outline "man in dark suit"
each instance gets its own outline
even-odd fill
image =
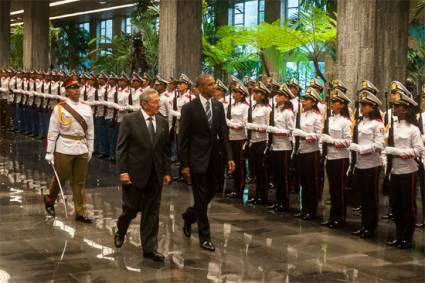
[[[168,123],[166,119],[158,115],[160,98],[156,90],[149,88],[140,95],[141,110],[125,115],[120,125],[117,146],[117,164],[122,185],[122,207],[123,211],[118,220],[114,242],[116,247],[121,247],[124,242],[124,238],[131,220],[141,211],[142,215],[140,227],[141,239],[144,257],[155,261],[164,262],[164,257],[156,251],[157,241],[161,192],[163,184],[167,185],[171,182],[170,163],[171,165]]]
[[[183,215],[184,224],[183,231],[186,237],[191,238],[191,225],[197,221],[200,244],[206,250],[214,251],[215,247],[211,241],[209,223],[207,213],[208,205],[215,193],[216,181],[214,155],[213,149],[218,141],[223,142],[225,155],[229,171],[233,172],[235,165],[232,159],[231,149],[228,137],[228,129],[226,123],[223,105],[211,97],[215,94],[216,87],[214,78],[210,75],[201,75],[196,82],[200,95],[195,99],[183,106],[180,124],[179,147],[179,154],[182,167],[182,174],[191,178],[194,201],[194,205],[188,208]]]

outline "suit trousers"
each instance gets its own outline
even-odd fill
[[[159,219],[161,195],[162,190],[161,186],[162,182],[159,181],[154,168],[152,167],[151,173],[147,185],[143,188],[139,188],[133,185],[126,185],[122,187],[123,192],[122,197],[123,204],[122,205],[122,213],[119,217],[117,222],[118,234],[125,235],[132,219],[136,217],[138,212],[141,212],[140,234],[143,252],[146,253],[151,253],[157,249],[157,241],[159,225]]]
[[[416,177],[417,173],[413,172],[415,173],[398,175],[392,174],[390,182],[390,194],[394,200],[393,213],[395,219],[396,227],[396,238],[400,240],[404,240],[410,242],[412,241],[414,231],[415,227],[416,217]]]
[[[194,200],[194,205],[188,208],[183,215],[184,219],[190,224],[197,223],[198,225],[198,229],[199,239],[201,243],[206,240],[210,240],[210,227],[207,213],[208,209],[208,205],[213,198],[215,194],[216,186],[216,179],[215,172],[213,167],[214,163],[210,159],[207,171],[203,174],[195,173],[191,173],[192,187],[193,194]]]

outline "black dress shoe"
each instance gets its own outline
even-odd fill
[[[401,240],[396,246],[397,248],[402,249],[410,249],[412,247],[412,243],[408,241],[404,240]]]
[[[299,213],[294,214],[294,217],[299,218],[303,218],[305,215],[305,213],[301,212],[297,212]]]
[[[354,207],[352,210],[356,212],[362,211],[361,210],[362,207],[361,206],[357,207]]]
[[[392,213],[388,213],[388,214],[381,216],[381,219],[393,219],[393,217],[394,217]]]
[[[44,195],[43,198],[45,206],[45,209],[48,214],[53,217],[55,217],[55,209],[53,204],[50,204],[48,200],[48,196],[46,195]]]
[[[352,232],[352,234],[356,236],[360,236],[364,233],[366,229],[365,227],[361,227],[360,229]]]
[[[209,240],[206,240],[202,242],[200,246],[204,249],[210,251],[215,251],[215,248],[213,243]]]
[[[122,247],[123,244],[125,239],[125,236],[120,234],[117,231],[114,236],[114,243],[115,247],[119,248]]]
[[[279,206],[278,203],[275,203],[275,204],[268,206],[267,205],[267,209],[272,210],[274,210]]]
[[[164,256],[161,254],[155,251],[154,251],[150,253],[143,253],[143,257],[146,258],[150,259],[157,262],[164,262]]]
[[[248,200],[247,203],[250,204],[256,204],[257,202],[258,201],[254,198],[252,198]]]
[[[374,231],[368,229],[367,228],[361,236],[361,238],[367,239],[369,238],[373,238],[375,235]]]
[[[320,224],[320,225],[324,226],[328,226],[333,223],[332,222],[331,220],[324,220],[326,221],[322,221]]]
[[[93,223],[93,221],[88,217],[84,215],[76,215],[75,220],[81,222],[89,224]]]
[[[311,220],[315,218],[315,216],[309,213],[305,214],[302,218],[304,220]]]
[[[424,228],[425,227],[425,223],[417,223],[416,226],[418,228]]]
[[[183,212],[182,217],[184,221],[183,232],[186,237],[189,238],[191,237],[191,224],[186,220],[185,215]]]
[[[231,192],[227,194],[226,193],[226,197],[231,198],[238,198],[238,196],[236,192]]]
[[[395,240],[391,240],[387,241],[386,245],[387,244],[389,246],[397,246],[401,241],[398,239],[393,239]]]
[[[339,221],[340,220],[336,220],[334,221],[330,223],[329,223],[328,227],[332,229],[337,229],[343,227],[343,222]]]

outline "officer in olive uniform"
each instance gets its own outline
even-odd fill
[[[92,223],[92,220],[86,215],[86,211],[84,206],[85,192],[85,185],[89,160],[93,152],[94,136],[93,114],[90,106],[80,102],[80,88],[78,77],[74,76],[70,76],[64,81],[63,86],[65,87],[67,99],[55,106],[51,117],[50,122],[47,140],[47,146],[45,160],[54,165],[60,181],[63,186],[69,178],[72,187],[74,204],[76,213],[76,220],[85,223]],[[55,217],[54,203],[57,197],[59,190],[58,179],[53,179],[50,189],[49,194],[44,196],[45,207],[48,214]]]

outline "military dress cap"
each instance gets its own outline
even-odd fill
[[[156,77],[156,81],[167,85],[168,83],[168,82],[165,78],[158,74]]]
[[[98,76],[98,79],[102,79],[107,80],[109,79],[108,75],[106,74],[102,71],[101,71]]]
[[[96,81],[97,80],[97,76],[95,72],[90,72],[89,76],[89,80],[93,80]]]
[[[151,76],[147,73],[145,72],[143,76],[144,78],[144,80],[151,81],[152,80]]]
[[[331,85],[333,89],[337,89],[341,90],[344,94],[347,92],[347,89],[345,85],[341,80],[336,79],[331,81]]]
[[[278,89],[276,91],[277,95],[284,95],[290,99],[295,98],[294,94],[292,93],[287,84],[283,83],[284,84],[280,84]]]
[[[250,77],[246,76],[245,78],[244,76],[244,82],[246,86],[253,85],[255,85],[257,82],[253,79]]]
[[[366,90],[370,92],[375,95],[377,95],[379,91],[370,81],[366,80],[365,80],[361,82],[360,87],[360,91]]]
[[[316,78],[314,78],[310,80],[310,87],[316,88],[320,90],[320,92],[322,92],[324,87],[323,88],[323,84]]]
[[[380,107],[382,104],[382,103],[373,93],[368,90],[364,89],[366,90],[362,90],[359,95],[359,102],[361,103],[365,103]]]
[[[319,102],[321,99],[320,94],[316,89],[312,87],[308,87],[305,93],[304,99],[309,98],[316,102]]]
[[[239,81],[235,81],[235,83],[233,85],[231,90],[234,91],[240,92],[241,93],[245,96],[249,96],[249,92],[248,90],[242,82],[238,80]]]
[[[270,89],[275,90],[279,89],[281,86],[281,84],[275,80],[271,78],[270,81]]]
[[[176,83],[176,78],[175,80],[174,76],[170,76],[170,77],[168,81],[169,85],[170,84]]]
[[[117,75],[113,72],[110,72],[109,75],[109,80],[118,80],[118,79]]]
[[[267,95],[269,95],[271,92],[261,81],[257,83],[254,88],[254,91],[259,92],[261,92]]]
[[[216,84],[218,89],[220,89],[224,92],[227,93],[229,90],[227,86],[219,79],[217,79]]]
[[[130,80],[128,76],[125,72],[121,72],[121,76],[120,74],[119,80],[125,80],[123,81],[129,82]]]
[[[296,80],[298,79],[292,78],[287,85],[290,86],[300,87],[299,84],[300,83]]]
[[[413,95],[412,94],[403,84],[398,81],[393,81],[391,84],[391,92],[390,103],[395,105],[418,106],[417,102],[413,99]]]
[[[194,85],[193,84],[193,83],[189,78],[188,76],[182,73],[177,81],[177,83],[185,83],[189,85],[190,86]]]
[[[73,74],[69,76],[64,80],[63,85],[65,88],[66,89],[67,89],[75,85],[79,86],[79,79],[77,75]]]
[[[349,104],[350,102],[351,104],[351,100],[346,96],[344,91],[343,91],[339,88],[333,88],[330,93],[330,97],[331,101],[338,101]]]

